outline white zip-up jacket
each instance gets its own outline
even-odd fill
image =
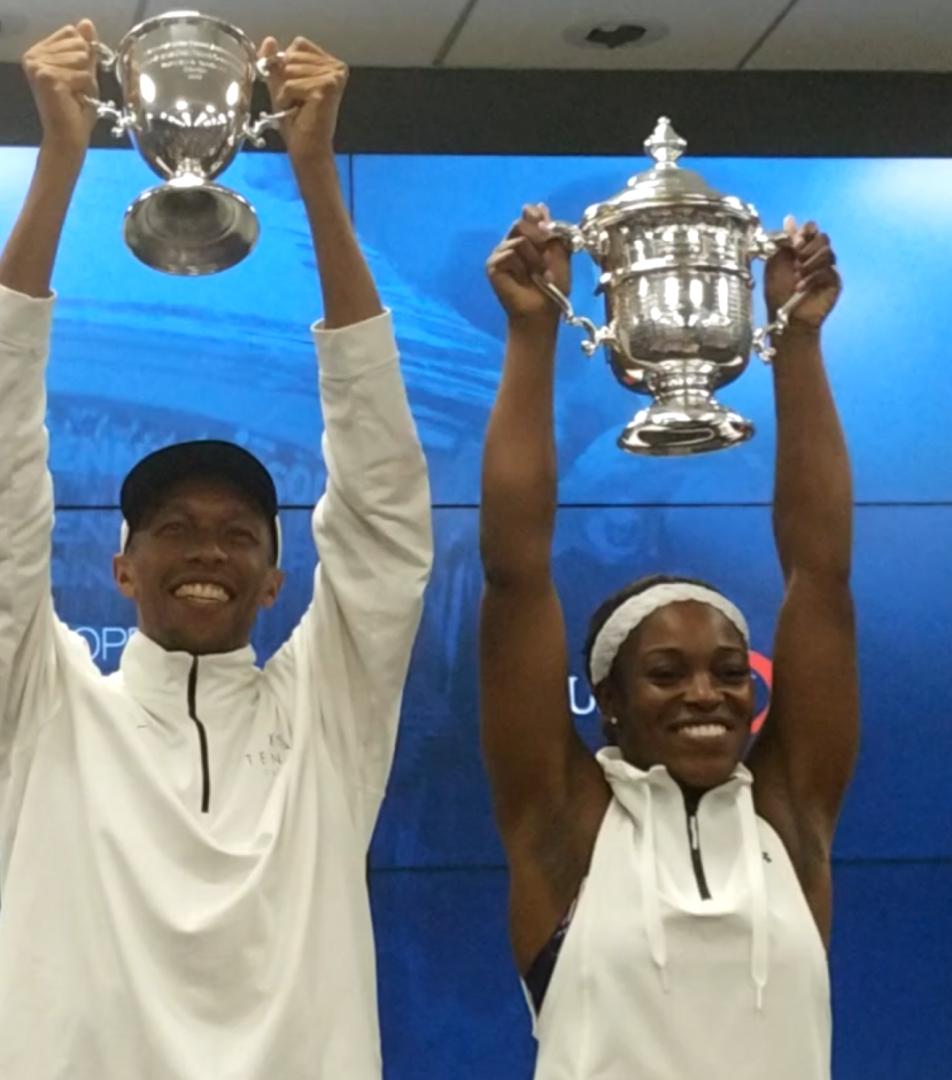
[[[53,503],[45,427],[45,371],[53,303],[0,289],[0,1049],[1,1080],[378,1080],[381,1074],[372,929],[366,883],[366,854],[392,761],[403,687],[433,554],[426,465],[408,408],[389,313],[338,331],[316,328],[328,485],[312,519],[319,556],[312,603],[290,639],[261,670],[251,649],[204,657],[166,652],[141,633],[132,636],[117,673],[106,678],[95,668],[84,640],[58,620],[52,606],[50,568]]]

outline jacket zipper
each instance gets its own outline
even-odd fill
[[[198,731],[202,772],[202,792],[201,813],[208,813],[210,801],[210,775],[207,736],[205,728],[197,715],[196,703],[197,693],[198,657],[194,657],[189,675],[187,692],[188,700],[188,712]]]
[[[709,901],[712,897],[706,879],[701,853],[697,810],[700,799],[689,799],[686,795],[686,807],[688,832],[692,864],[697,885],[702,899]]]

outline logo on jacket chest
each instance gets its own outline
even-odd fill
[[[291,744],[285,736],[278,732],[272,732],[267,734],[265,741],[244,754],[245,763],[250,768],[267,776],[272,777],[278,773],[285,762],[288,754],[291,749]]]

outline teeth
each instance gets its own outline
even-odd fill
[[[681,733],[696,739],[718,737],[726,733],[727,729],[723,724],[715,723],[709,724],[687,726],[681,729]]]
[[[175,596],[182,598],[192,598],[207,601],[227,602],[229,597],[226,591],[219,585],[199,583],[190,583],[180,586],[175,592]]]

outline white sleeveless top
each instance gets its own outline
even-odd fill
[[[591,866],[534,1028],[540,1046],[534,1080],[829,1080],[831,1048],[830,996],[826,951],[785,848],[773,828],[754,814],[750,772],[740,764],[728,782],[702,796],[694,817],[690,817],[681,790],[661,765],[644,773],[625,762],[616,747],[597,754],[614,794],[599,832]]]

